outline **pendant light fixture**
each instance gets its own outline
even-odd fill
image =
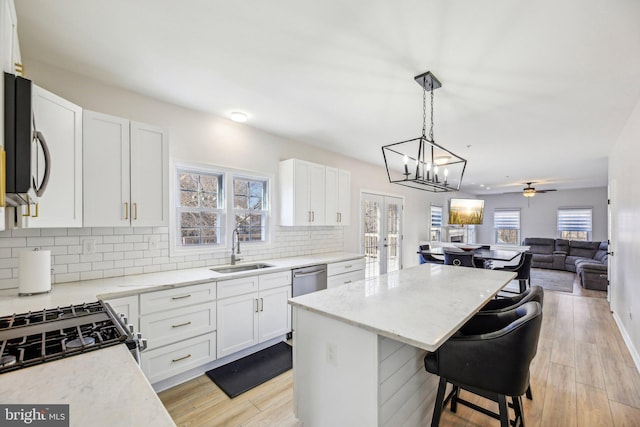
[[[427,72],[415,77],[415,81],[423,87],[423,122],[422,133],[420,137],[383,146],[382,150],[389,182],[426,191],[437,192],[459,191],[467,161],[445,148],[435,143],[433,135],[433,118],[434,90],[441,87],[441,82],[428,70]],[[426,92],[430,92],[430,129],[428,137],[426,133]]]

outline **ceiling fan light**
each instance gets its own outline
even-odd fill
[[[535,196],[536,191],[535,190],[534,188],[525,188],[523,191],[523,196],[529,198]]]
[[[451,159],[451,156],[442,155],[434,158],[434,163],[439,166],[447,164]]]

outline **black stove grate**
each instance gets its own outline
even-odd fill
[[[0,373],[6,372],[118,344],[125,342],[129,337],[126,331],[105,304],[100,301],[97,302],[13,315],[0,318]]]

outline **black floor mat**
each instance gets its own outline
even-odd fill
[[[283,341],[277,344],[223,366],[207,371],[206,375],[231,398],[235,397],[283,373],[292,368],[292,348]]]

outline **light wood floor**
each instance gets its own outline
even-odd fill
[[[603,292],[586,291],[575,281],[573,294],[547,291],[545,295],[542,330],[537,355],[531,366],[531,380],[534,400],[523,399],[526,425],[536,427],[640,426],[640,376],[613,319]],[[160,393],[160,397],[178,426],[301,426],[293,414],[292,370],[266,383],[231,400],[205,375]],[[459,405],[456,415],[445,409],[440,426],[498,426],[498,421]],[[462,392],[467,399],[496,411],[497,405]],[[424,422],[429,425],[430,419]]]

